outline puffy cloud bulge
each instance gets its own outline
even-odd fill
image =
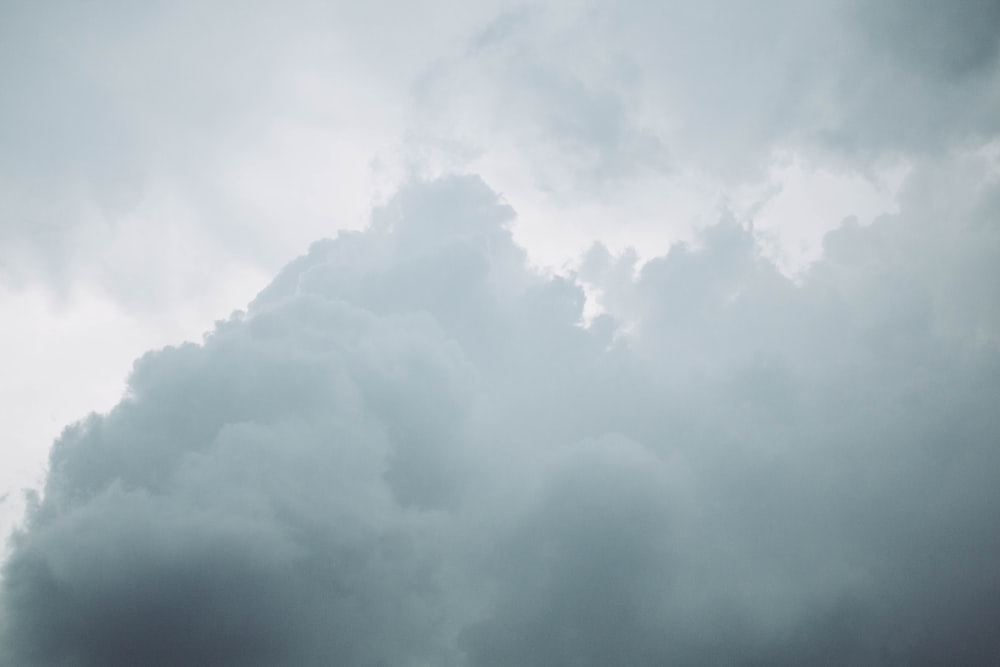
[[[31,509],[4,566],[2,621],[6,665],[330,665],[994,664],[999,657],[1000,586],[997,476],[1000,472],[1000,293],[997,170],[987,157],[973,155],[912,171],[898,212],[863,228],[849,223],[827,236],[825,257],[796,285],[761,256],[750,230],[724,218],[691,246],[677,245],[642,267],[595,244],[573,277],[550,277],[532,270],[508,231],[515,212],[476,176],[411,183],[374,214],[369,227],[320,242],[284,269],[245,310],[218,324],[202,343],[151,351],[135,363],[125,398],[112,410],[68,427],[52,450],[46,487]],[[584,284],[601,299],[604,313],[583,326]],[[968,175],[941,187],[940,170]]]

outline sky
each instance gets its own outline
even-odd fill
[[[21,2],[0,3],[0,531],[0,663],[44,667],[155,665],[559,666],[622,665],[996,665],[1000,659],[1000,306],[1000,1],[601,2],[438,2]]]

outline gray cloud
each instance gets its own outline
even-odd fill
[[[697,3],[635,1],[603,6],[572,2],[553,3],[540,10],[503,14],[478,36],[469,52],[434,65],[418,98],[440,122],[426,124],[423,131],[457,137],[489,151],[483,128],[494,141],[515,144],[529,156],[528,165],[542,188],[570,190],[576,197],[598,197],[645,170],[669,173],[690,169],[731,184],[759,178],[775,149],[794,150],[814,159],[864,167],[890,157],[946,153],[955,142],[978,142],[998,133],[998,4],[993,0],[970,2],[958,8],[927,2],[860,3],[849,0],[804,4],[779,0],[751,5],[725,0]],[[496,101],[479,106],[472,100]]]
[[[531,184],[559,201],[602,200],[634,181],[687,171],[733,186],[760,180],[776,149],[797,151],[812,160],[858,169],[901,156],[942,155],[954,145],[987,141],[1000,131],[996,1],[972,0],[957,8],[929,2],[765,2],[621,2],[606,6],[560,0],[529,8],[503,1],[456,7],[451,3],[425,3],[419,10],[386,3],[240,3],[144,3],[141,9],[112,3],[3,4],[0,26],[0,76],[7,98],[0,112],[0,271],[6,281],[68,289],[83,275],[134,308],[199,292],[210,276],[175,289],[159,284],[184,265],[183,254],[144,252],[168,266],[145,274],[104,259],[125,229],[142,239],[179,214],[175,209],[135,215],[147,199],[163,191],[180,208],[198,212],[196,226],[221,255],[273,269],[286,259],[268,213],[247,212],[246,191],[295,190],[294,180],[275,185],[280,168],[234,188],[237,173],[254,160],[271,164],[282,131],[304,127],[338,139],[309,157],[338,163],[322,186],[346,199],[356,194],[357,183],[377,180],[366,166],[373,161],[422,174],[429,154],[445,154],[463,169],[483,155],[512,160]],[[359,140],[356,155],[343,146]]]
[[[1000,44],[1000,4],[992,0],[973,0],[951,8],[928,1],[909,3],[895,1],[873,5],[859,5],[858,18],[868,28],[873,43],[882,45],[899,60],[925,76],[948,78],[961,78],[973,76],[995,66]]]
[[[533,273],[508,231],[514,212],[472,176],[409,185],[375,214],[369,228],[317,243],[282,271],[245,311],[219,323],[203,343],[151,352],[137,362],[121,404],[67,429],[52,450],[46,487],[13,540],[2,583],[3,649],[7,663],[23,665],[607,665],[718,664],[777,665],[994,664],[1000,656],[994,625],[1000,616],[1000,532],[997,528],[1000,416],[1000,280],[996,280],[998,184],[985,158],[967,157],[915,167],[902,194],[900,211],[863,228],[848,222],[827,237],[826,254],[796,286],[759,255],[751,232],[728,219],[705,231],[696,248],[676,246],[635,273],[635,258],[594,247],[575,276],[599,292],[606,314],[582,327],[583,290],[575,280]]]

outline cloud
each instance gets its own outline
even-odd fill
[[[251,266],[271,273],[330,226],[360,228],[371,204],[413,175],[431,176],[456,170],[480,173],[519,203],[523,216],[576,218],[591,204],[623,211],[621,226],[655,227],[648,210],[681,210],[678,226],[702,226],[703,209],[715,210],[716,192],[765,180],[777,151],[795,154],[807,163],[861,171],[988,140],[997,134],[997,12],[991,0],[973,0],[958,8],[890,1],[875,7],[849,0],[801,4],[779,0],[751,7],[729,0],[701,3],[628,1],[605,7],[565,0],[528,7],[504,0],[461,7],[425,2],[418,11],[390,3],[244,3],[237,12],[227,3],[156,2],[125,10],[114,3],[55,3],[42,11],[27,2],[3,6],[0,76],[9,101],[0,112],[0,201],[0,274],[15,285],[45,284],[60,294],[85,281],[136,309],[184,302],[214,284],[214,276],[191,276],[184,252],[161,252],[179,239],[212,251],[199,265]],[[682,202],[705,190],[711,200],[691,216]]]
[[[549,3],[535,10],[503,13],[470,43],[469,51],[438,62],[428,71],[416,98],[432,119],[416,130],[481,148],[483,165],[496,146],[517,145],[538,187],[579,197],[605,198],[645,173],[669,176],[692,171],[729,185],[759,179],[777,150],[788,150],[820,161],[867,167],[901,155],[946,153],[955,142],[974,142],[996,135],[998,56],[996,2],[970,2],[959,10],[925,3],[882,2],[876,7],[850,0],[829,0],[808,5],[780,0],[751,6],[726,0],[697,3],[634,1],[599,7],[573,1]]]
[[[870,29],[872,42],[884,44],[885,49],[903,64],[908,65],[925,76],[947,78],[964,78],[977,75],[995,66],[1000,44],[996,29],[1000,26],[1000,5],[990,0],[975,0],[950,10],[930,2],[915,3],[889,2],[878,6],[858,5],[858,19]]]
[[[26,2],[3,6],[0,77],[11,101],[0,112],[0,142],[6,147],[0,160],[4,204],[0,209],[0,276],[16,284],[43,284],[62,294],[83,282],[93,283],[135,309],[183,301],[218,278],[197,279],[198,287],[171,292],[171,282],[189,271],[183,256],[161,251],[179,240],[214,251],[210,264],[254,264],[271,273],[317,234],[329,224],[337,200],[338,226],[360,226],[354,214],[371,206],[373,161],[396,130],[394,80],[381,79],[332,55],[345,28],[338,13],[301,3],[279,7],[271,3],[250,3],[236,11],[225,3],[152,3],[125,10],[116,3],[100,2],[83,7],[58,1],[42,11]],[[137,276],[130,268],[135,257],[163,268]],[[277,212],[298,218],[275,234]],[[122,286],[142,284],[143,298],[137,298]]]
[[[12,543],[2,582],[2,649],[7,663],[29,665],[390,665],[933,664],[993,664],[1000,654],[993,626],[1000,615],[1000,532],[996,527],[1000,384],[1000,280],[992,280],[1000,241],[992,221],[1000,210],[995,163],[978,153],[920,165],[906,178],[899,210],[865,228],[849,222],[827,236],[825,256],[795,285],[761,255],[750,231],[728,218],[637,269],[635,257],[593,248],[574,277],[547,277],[532,270],[510,234],[514,211],[475,176],[410,183],[374,215],[368,228],[319,242],[284,269],[246,309],[219,323],[203,342],[148,353],[135,364],[126,395],[114,409],[69,427],[53,446],[46,485]],[[585,327],[583,283],[600,297],[604,312]]]

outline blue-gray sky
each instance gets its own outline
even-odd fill
[[[5,549],[0,596],[0,661],[25,666],[210,665],[990,665],[999,662],[1000,580],[1000,227],[1000,3],[733,2],[516,3],[492,0],[456,8],[449,3],[49,3],[7,2],[0,10],[0,334],[1,528],[20,527]]]

